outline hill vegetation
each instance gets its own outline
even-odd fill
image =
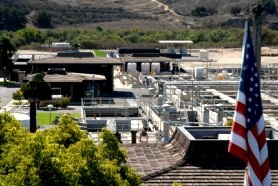
[[[53,42],[68,42],[74,44],[80,44],[81,48],[98,48],[103,49],[129,46],[144,47],[158,47],[158,40],[185,40],[189,39],[193,41],[196,47],[241,47],[241,39],[244,21],[251,16],[250,11],[253,6],[257,4],[257,0],[243,1],[245,0],[232,0],[228,2],[224,0],[142,0],[138,1],[122,0],[48,0],[5,0],[0,2],[0,26],[1,34],[10,37],[17,47],[31,48],[39,49],[41,44],[50,44]],[[277,45],[278,41],[277,31],[278,25],[276,5],[278,0],[261,0],[265,10],[263,14],[263,45]]]
[[[85,28],[95,28],[98,26],[111,29],[115,28],[142,29],[166,30],[173,29],[177,30],[189,27],[197,28],[204,27],[242,27],[242,23],[246,18],[250,17],[250,9],[259,1],[255,0],[243,1],[245,0],[230,0],[227,4],[227,0],[142,0],[138,1],[122,0],[59,0],[5,0],[0,2],[0,29],[15,30],[28,26],[33,26],[39,28],[50,28],[71,27],[76,28],[80,27]],[[265,10],[264,16],[265,24],[271,27],[275,27],[277,20],[277,13],[276,6],[278,0],[260,0],[261,4],[264,6]]]

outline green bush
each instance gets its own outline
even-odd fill
[[[23,94],[23,93],[20,89],[18,90],[14,93],[12,94],[12,98],[15,100],[20,100],[24,99]]]
[[[67,108],[67,107],[70,103],[70,97],[65,96],[67,97],[57,98],[59,99],[48,100],[44,100],[40,101],[40,107],[46,107],[50,104],[52,104],[54,107],[59,108],[59,107],[62,108]]]
[[[28,106],[29,104],[28,100],[14,100],[12,104],[15,105],[19,106],[20,105]]]
[[[53,104],[53,100],[41,100],[39,104],[39,107],[46,107],[50,104]]]
[[[56,100],[55,101],[53,104],[55,107],[67,108],[67,107],[70,103],[70,97],[64,97],[60,98]]]

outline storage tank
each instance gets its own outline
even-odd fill
[[[158,106],[162,106],[163,104],[163,99],[164,99],[163,95],[158,95]]]
[[[170,107],[169,110],[169,114],[170,120],[176,121],[179,115],[179,113],[175,107]]]
[[[106,122],[106,128],[113,132],[116,132],[116,121],[113,119],[108,119]]]
[[[132,72],[136,70],[137,68],[136,69],[137,65],[136,63],[128,63],[127,66],[127,72]]]
[[[52,47],[56,47],[67,48],[71,47],[70,43],[62,42],[60,43],[52,43]]]
[[[151,66],[151,72],[154,74],[159,74],[160,72],[160,63],[152,63]]]
[[[199,55],[201,60],[208,60],[209,58],[209,54],[207,50],[200,50]]]
[[[194,70],[194,77],[197,79],[204,79],[205,77],[205,71],[204,67],[195,67]]]
[[[224,78],[227,78],[228,74],[228,71],[226,70],[222,70],[222,74]]]
[[[144,74],[149,74],[150,72],[150,63],[142,63],[141,66],[141,72]]]

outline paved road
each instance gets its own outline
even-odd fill
[[[16,92],[19,88],[17,86],[16,88],[12,87],[0,87],[0,99],[1,97],[0,107],[3,109],[12,99],[12,94]]]

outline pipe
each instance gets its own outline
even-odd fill
[[[225,85],[223,86],[228,85],[238,85],[239,83],[239,81],[195,81],[194,80],[193,85]],[[164,86],[167,85],[187,85],[192,86],[192,81],[190,80],[188,81],[172,81],[166,82],[165,81]],[[261,85],[278,85],[277,81],[268,81],[262,80],[261,83]]]

